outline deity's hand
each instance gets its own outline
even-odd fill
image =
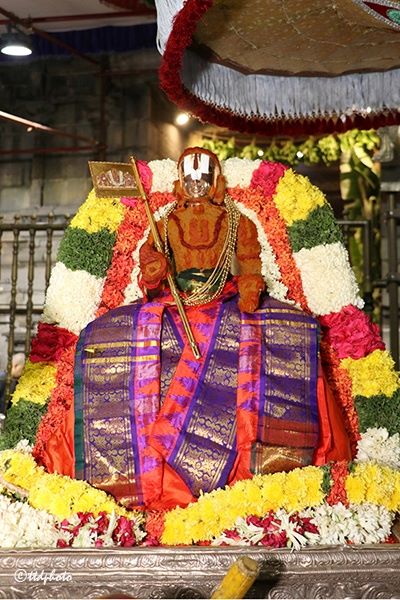
[[[154,289],[158,287],[162,280],[166,278],[168,270],[168,262],[164,255],[154,249],[152,245],[147,242],[140,248],[140,267],[142,275],[142,281],[146,288],[150,289]]]
[[[265,286],[262,276],[255,274],[247,274],[245,275],[239,276],[238,282],[239,292],[239,300],[238,305],[241,312],[253,312],[258,309],[260,296]]]

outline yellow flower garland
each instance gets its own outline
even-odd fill
[[[394,361],[388,352],[378,349],[363,358],[358,359],[346,358],[341,361],[341,366],[347,370],[352,382],[352,391],[353,397],[360,395],[361,396],[369,397],[382,394],[391,397],[399,385],[399,377],[394,368]]]
[[[250,480],[239,481],[231,487],[216,490],[212,492],[201,496],[198,501],[184,509],[177,508],[167,513],[165,520],[165,526],[161,542],[168,545],[183,544],[189,544],[200,541],[210,540],[233,526],[237,518],[251,515],[264,516],[268,511],[283,508],[289,511],[300,510],[308,506],[321,504],[325,498],[322,490],[323,470],[317,467],[310,466],[302,469],[296,469],[288,473],[279,473],[262,476],[257,476]]]
[[[353,472],[348,475],[345,483],[345,487],[348,499],[350,503],[360,504],[367,502],[383,506],[392,511],[398,511],[400,507],[400,472],[392,469],[388,467],[369,462],[367,463],[360,463],[356,465]]]
[[[117,515],[132,516],[139,513],[129,513],[103,491],[94,488],[84,481],[80,481],[56,474],[47,474],[42,467],[37,466],[32,456],[29,454],[13,450],[6,450],[0,454],[0,473],[5,481],[25,489],[28,493],[28,502],[34,508],[46,511],[60,519],[67,518],[78,512],[91,512],[97,515],[103,511],[107,513],[115,512]]]
[[[20,378],[16,389],[12,398],[12,403],[16,405],[21,399],[43,405],[47,402],[56,383],[56,367],[50,364],[42,362],[34,363],[27,361],[23,374]]]
[[[289,227],[296,221],[307,219],[310,213],[318,207],[324,205],[326,201],[324,194],[305,177],[301,175],[296,174],[292,169],[288,169],[278,183],[274,197],[274,201],[284,220]]]
[[[116,231],[123,219],[125,208],[118,198],[97,198],[94,189],[89,194],[87,199],[71,221],[70,226],[74,228],[80,228],[89,233],[94,233],[106,228],[111,233]]]

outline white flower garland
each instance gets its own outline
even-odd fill
[[[104,278],[98,278],[83,270],[73,271],[65,266],[62,262],[58,262],[52,269],[49,286],[47,291],[45,305],[42,320],[48,323],[52,323],[67,329],[78,335],[84,327],[95,318],[100,301],[104,283]]]
[[[54,517],[45,511],[35,509],[31,507],[26,503],[18,501],[13,501],[4,495],[0,495],[0,548],[16,548],[29,547],[33,548],[56,547],[57,540],[64,536],[56,529],[56,521]]]
[[[314,545],[363,544],[382,543],[390,536],[395,514],[384,507],[368,503],[357,505],[351,504],[348,508],[341,503],[331,506],[325,502],[317,507],[306,509],[297,515],[301,518],[309,518],[318,529],[318,533],[313,533],[306,531],[299,533],[296,521],[289,520],[292,514],[280,508],[273,515],[272,523],[267,530],[274,535],[285,533],[287,537],[286,547],[298,550],[302,547]],[[225,545],[236,546],[248,545],[246,546],[260,545],[266,533],[262,526],[249,522],[246,519],[239,517],[231,529],[212,541],[213,546]]]
[[[172,193],[174,186],[174,182],[178,179],[177,168],[177,163],[171,159],[165,159],[163,160],[154,160],[149,162],[148,165],[152,172],[152,179],[151,192],[159,192],[163,193],[166,192]]]
[[[250,186],[251,181],[254,171],[258,169],[261,163],[260,159],[255,160],[235,158],[229,158],[221,163],[222,172],[226,180],[226,184],[228,188],[233,188],[237,186],[244,188],[246,188]]]
[[[384,507],[368,503],[358,505],[352,504],[346,508],[341,502],[332,506],[325,503],[320,506],[303,511],[300,515],[310,517],[319,530],[319,538],[316,543],[321,545],[354,544],[361,544],[382,543],[389,537],[395,514]]]
[[[310,310],[316,315],[324,315],[334,312],[339,312],[345,306],[352,304],[361,309],[364,304],[359,295],[357,282],[349,263],[348,253],[342,243],[337,242],[330,244],[316,246],[310,249],[304,248],[292,254],[300,272],[304,291]]]
[[[357,451],[356,462],[364,462],[373,461],[396,470],[400,468],[400,436],[398,432],[390,437],[386,428],[369,428],[367,431],[361,434],[361,438],[357,444]]]

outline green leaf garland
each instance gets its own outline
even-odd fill
[[[66,231],[59,249],[57,260],[62,262],[68,268],[72,270],[83,270],[99,278],[104,277],[110,264],[112,258],[113,248],[115,241],[115,234],[111,233],[107,229],[102,229],[95,233],[89,233],[82,229],[69,227]]]
[[[34,444],[37,431],[40,422],[42,418],[47,411],[47,404],[40,404],[21,399],[18,403],[11,405],[7,412],[7,417],[4,431],[0,437],[0,450],[14,447],[17,443],[23,439],[27,439],[30,444]]]
[[[365,432],[368,428],[386,428],[391,436],[400,432],[400,388],[394,392],[391,398],[385,395],[377,395],[370,397],[357,396],[355,400],[355,406],[358,414],[360,431],[361,433]]]
[[[307,220],[299,220],[295,222],[288,229],[289,236],[291,241],[293,252],[297,252],[303,248],[309,249],[321,244],[330,244],[342,241],[342,233],[334,218],[333,212],[330,205],[326,204],[318,207],[309,214]]]

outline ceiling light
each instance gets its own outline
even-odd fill
[[[7,33],[3,34],[0,39],[0,49],[1,53],[11,56],[27,56],[32,54],[32,50],[30,37],[19,30],[13,29],[9,27]]]
[[[179,113],[178,113],[175,119],[176,124],[181,126],[185,125],[189,122],[190,118],[188,114],[183,112]]]

